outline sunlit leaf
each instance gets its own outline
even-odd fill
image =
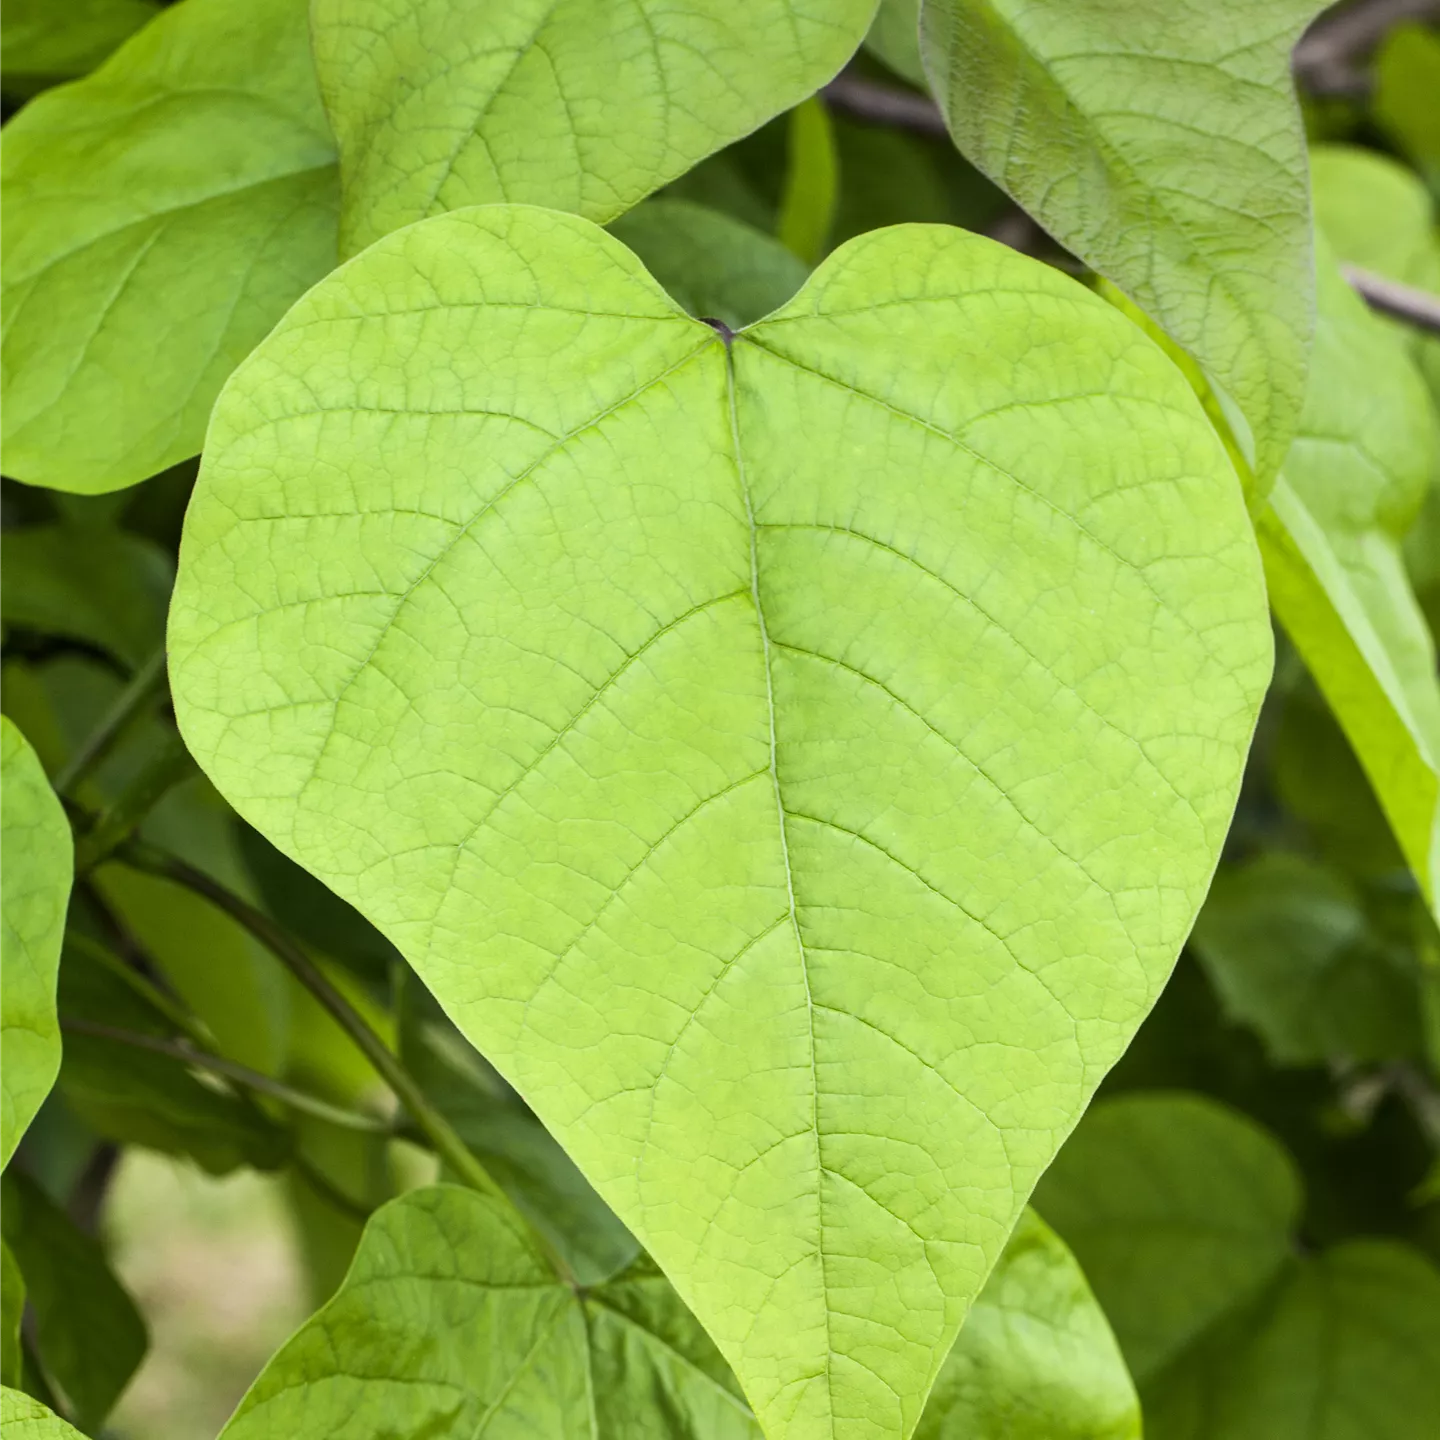
[[[1141,1429],[1139,1401],[1111,1330],[1080,1270],[1061,1240],[1031,1211],[1026,1211],[969,1315],[934,1387],[914,1440],[1139,1440]]]
[[[659,1262],[726,1354],[773,1437],[905,1431],[1037,1177],[1153,999],[1197,910],[1226,827],[1271,648],[1251,533],[1223,450],[1177,371],[1128,322],[1064,275],[957,229],[909,227],[868,235],[832,255],[789,306],[728,343],[666,298],[622,245],[581,219],[496,205],[430,221],[385,240],[311,292],[238,373],[218,406],[187,528],[169,635],[173,686],[186,740],[243,816],[378,924]]]
[[[1303,132],[1289,74],[1289,54],[1303,27],[1321,7],[1317,0],[1180,0],[1137,8],[1106,0],[925,0],[921,13],[921,56],[959,149],[1004,189],[1056,239],[1121,288],[1195,356],[1242,410],[1253,438],[1253,460],[1262,491],[1278,469],[1300,417],[1313,309],[1309,214]]]
[[[0,1393],[0,1423],[8,1440],[83,1440],[78,1431],[56,1416],[37,1400],[6,1386]]]
[[[713,152],[810,96],[840,69],[864,36],[876,0],[696,0],[682,7],[642,0],[619,11],[584,0],[517,0],[497,5],[464,0],[315,0],[313,15],[316,63],[339,145],[344,185],[341,250],[350,255],[390,230],[446,210],[497,200],[541,204],[608,222]]]
[[[45,1378],[66,1397],[78,1423],[90,1430],[99,1427],[138,1365],[148,1345],[144,1321],[111,1270],[99,1241],[80,1230],[30,1178],[14,1168],[5,1173],[0,1218],[4,1237],[24,1277],[28,1302],[34,1313],[36,1347]]]
[[[89,78],[37,98],[5,127],[0,178],[6,217],[3,235],[3,433],[6,474],[29,483],[92,494],[128,486],[198,452],[209,410],[227,375],[305,288],[334,265],[338,200],[334,152],[316,87],[308,42],[305,0],[186,0],[162,13]]]
[[[379,1432],[412,1435],[440,1432],[512,1440],[761,1440],[760,1431],[718,1352],[653,1265],[642,1257],[615,1280],[577,1292],[556,1278],[529,1236],[484,1196],[442,1185],[413,1192],[379,1210],[368,1226],[353,1268],[336,1297],[273,1358],[223,1433],[223,1440],[359,1440]],[[1041,1222],[1026,1215],[945,1366],[918,1436],[926,1440],[1128,1440],[1139,1435],[1136,1398],[1112,1337],[1071,1256]]]
[[[1307,405],[1300,432],[1257,526],[1273,608],[1355,749],[1429,905],[1440,915],[1440,694],[1434,645],[1406,574],[1400,545],[1423,500],[1437,460],[1437,428],[1422,381],[1401,344],[1349,289],[1322,246],[1319,318]]]
[[[0,1165],[7,1165],[20,1139],[55,1080],[62,1054],[56,1011],[57,972],[73,872],[73,847],[69,824],[32,747],[8,716],[0,718],[0,784],[4,798],[0,814],[0,949],[0,1029],[3,1033],[3,1065],[0,1069]]]
[[[1257,1029],[1277,1064],[1316,1064],[1333,1060],[1386,1061],[1417,1058],[1421,1050],[1419,980],[1412,957],[1372,931],[1360,895],[1337,874],[1297,857],[1275,853],[1218,874],[1191,941],[1231,1016]]]

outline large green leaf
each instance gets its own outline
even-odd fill
[[[577,1292],[557,1280],[528,1234],[484,1196],[454,1187],[440,1186],[413,1192],[379,1210],[368,1226],[355,1262],[337,1296],[273,1358],[222,1434],[225,1440],[365,1440],[379,1433],[465,1435],[500,1440],[725,1440],[760,1440],[760,1431],[717,1351],[657,1269],[643,1257],[608,1283]],[[919,1434],[929,1440],[1128,1440],[1139,1435],[1137,1399],[1104,1319],[1065,1246],[1034,1217],[1027,1214],[973,1311],[942,1374]]]
[[[1318,1255],[1296,1255],[1293,1232],[1300,1203],[1293,1167],[1275,1140],[1235,1110],[1178,1093],[1128,1096],[1093,1108],[1035,1194],[1080,1260],[1140,1382],[1148,1440],[1431,1440],[1440,1418],[1440,1276],[1418,1252],[1390,1242],[1347,1242]]]
[[[127,532],[96,527],[61,525],[7,529],[0,540],[0,614],[6,624],[87,642],[133,668],[149,657],[163,637],[163,618],[173,580],[173,562],[154,542]]]
[[[1067,277],[983,239],[938,226],[877,231],[835,252],[787,307],[731,341],[682,313],[617,241],[576,217],[498,205],[435,219],[384,241],[310,293],[238,373],[218,405],[187,527],[170,631],[173,691],[189,746],[243,815],[383,929],[667,1272],[726,1354],[772,1436],[904,1434],[1034,1182],[1157,992],[1199,905],[1227,824],[1271,649],[1252,537],[1229,462],[1180,375],[1131,324]]]
[[[1313,311],[1309,215],[1303,130],[1289,75],[1289,53],[1303,27],[1322,6],[1318,0],[1154,0],[1128,5],[1109,0],[925,0],[920,16],[923,62],[958,147],[1064,245],[1121,288],[1194,355],[1241,409],[1252,435],[1255,467],[1262,491],[1278,469],[1300,417]]]
[[[154,18],[159,11],[157,0],[8,0],[0,12],[0,87],[9,95],[27,96],[49,85],[88,73],[134,32]]]
[[[399,995],[398,1049],[403,1062],[526,1219],[557,1252],[582,1286],[609,1280],[636,1259],[640,1245],[589,1184],[566,1153],[489,1064],[474,1050],[412,973],[406,973]]]
[[[16,1390],[7,1387],[0,1391],[0,1423],[8,1440],[82,1440],[78,1432],[56,1416],[37,1400]]]
[[[1129,1095],[1095,1106],[1037,1187],[1034,1201],[1076,1254],[1119,1338],[1133,1374],[1142,1385],[1235,1305],[1260,1293],[1284,1262],[1300,1206],[1299,1182],[1292,1164],[1267,1133],[1220,1104],[1181,1092]]]
[[[0,1076],[0,1165],[7,1165],[18,1142],[54,1082],[61,1060],[61,1041],[56,1015],[56,989],[59,960],[73,871],[73,847],[69,824],[35,753],[17,726],[7,717],[0,717],[0,784],[4,797],[0,818],[0,950],[0,1029],[3,1033],[4,1064]]]
[[[1374,931],[1357,890],[1337,873],[1296,856],[1270,852],[1244,866],[1222,870],[1213,885],[1191,941],[1230,1015],[1256,1028],[1277,1064],[1318,1064],[1337,1059],[1354,1062],[1414,1059],[1422,1052],[1419,975],[1412,956]]]
[[[391,230],[442,211],[493,201],[525,202],[565,209],[605,223],[712,153],[809,96],[838,71],[864,36],[876,0],[694,0],[679,8],[662,0],[636,0],[621,13],[588,0],[462,0],[314,0],[315,60],[339,147],[344,185],[341,250],[350,255]]]
[[[6,1172],[0,1214],[4,1239],[19,1265],[34,1316],[36,1346],[45,1378],[64,1395],[79,1424],[93,1430],[99,1427],[143,1357],[148,1343],[144,1321],[109,1266],[99,1241],[82,1231],[19,1167]]]
[[[1350,291],[1322,245],[1319,279],[1319,319],[1306,409],[1300,432],[1257,526],[1273,608],[1350,740],[1433,911],[1440,916],[1440,695],[1434,644],[1407,577],[1400,545],[1422,503],[1437,459],[1437,429],[1423,382],[1399,340]]]
[[[939,1375],[915,1435],[916,1440],[1139,1440],[1141,1429],[1139,1401],[1112,1332],[1077,1264],[1062,1242],[1033,1212],[1027,1209],[972,1310]]]
[[[71,492],[103,492],[134,483],[198,451],[209,411],[226,376],[305,288],[334,265],[338,200],[334,156],[309,57],[305,0],[182,0],[134,37],[91,77],[37,98],[5,128],[0,179],[4,205],[3,354],[5,474]]]
[[[612,223],[609,230],[635,253],[670,295],[695,317],[718,319],[737,330],[784,304],[797,291],[809,272],[803,261],[773,237],[722,212],[683,200],[657,200],[644,203]]]

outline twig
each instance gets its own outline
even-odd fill
[[[822,95],[831,107],[855,118],[876,124],[905,129],[932,136],[946,137],[948,131],[939,107],[925,96],[850,74],[842,74],[823,88]]]
[[[1346,265],[1341,267],[1346,280],[1372,309],[1429,333],[1440,335],[1440,296],[1402,284],[1360,268]]]
[[[72,792],[106,756],[148,702],[164,685],[166,678],[166,658],[163,645],[138,669],[96,727],[55,776],[54,788],[61,796]]]
[[[248,1067],[181,1041],[171,1040],[61,1015],[62,1031],[99,1038],[162,1055],[191,1067],[207,1071],[335,1125],[368,1133],[389,1134],[392,1128],[386,1120],[342,1108]]]
[[[1440,0],[1356,0],[1352,4],[1326,12],[1310,28],[1296,46],[1292,65],[1296,78],[1311,94],[1361,98],[1368,92],[1370,80],[1362,64],[1391,28],[1406,22],[1440,19]]]

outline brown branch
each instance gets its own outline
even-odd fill
[[[1341,267],[1344,277],[1370,308],[1428,333],[1440,335],[1440,296],[1408,286],[1354,266],[1345,265]]]
[[[841,74],[820,92],[830,107],[853,118],[870,123],[904,129],[931,136],[945,137],[949,133],[939,108],[929,97],[850,74]]]
[[[1314,23],[1297,44],[1293,58],[1293,69],[1296,79],[1306,90],[1317,95],[1363,97],[1369,90],[1369,79],[1364,62],[1390,29],[1405,22],[1440,22],[1440,0],[1355,0],[1351,4],[1329,10]]]

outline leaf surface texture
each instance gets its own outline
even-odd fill
[[[876,0],[654,0],[598,6],[587,0],[315,0],[315,59],[340,151],[345,195],[341,250],[350,255],[393,229],[447,210],[493,201],[532,202],[608,222],[706,157],[810,96],[839,70],[864,37]]]
[[[921,57],[958,147],[1060,242],[1113,282],[1194,355],[1242,409],[1253,438],[1253,464],[1263,486],[1279,468],[1300,415],[1314,303],[1310,285],[1310,225],[1303,129],[1288,70],[1292,46],[1319,6],[1315,0],[1147,0],[1121,5],[1111,0],[926,0],[920,13]]]
[[[3,433],[7,475],[30,483],[89,494],[124,488],[198,452],[212,402],[229,373],[303,290],[335,264],[338,193],[334,149],[316,87],[303,0],[263,0],[238,8],[225,0],[185,0],[159,16],[88,78],[37,98],[5,127],[0,182],[6,214],[3,256]]]

